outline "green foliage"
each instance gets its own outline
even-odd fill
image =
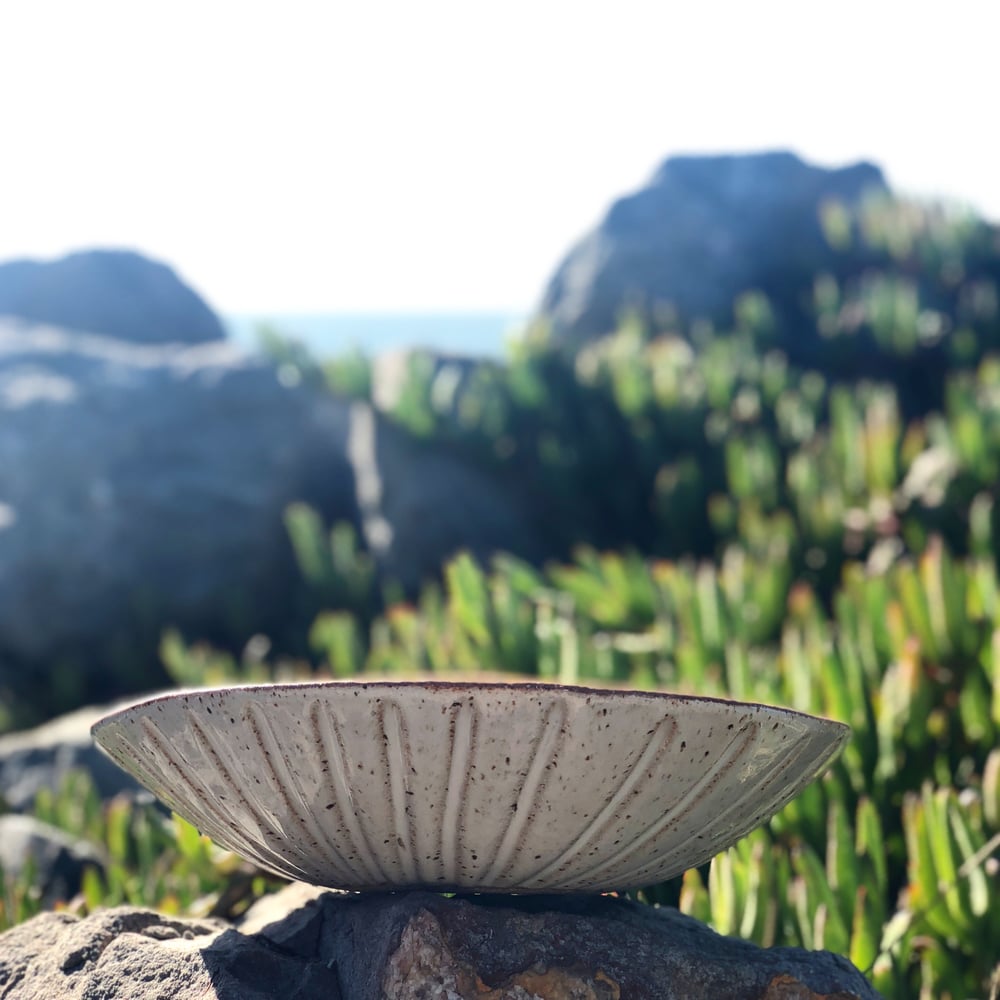
[[[178,816],[168,816],[151,803],[137,803],[123,796],[103,805],[87,774],[70,772],[61,789],[40,791],[32,813],[42,821],[103,846],[104,870],[86,868],[78,897],[61,902],[60,907],[82,914],[103,906],[126,904],[154,907],[164,912],[234,917],[244,910],[254,898],[278,885],[279,881],[218,847]],[[0,931],[37,913],[42,906],[30,864],[19,878],[3,878],[0,899]]]
[[[331,610],[316,617],[313,645],[328,658],[323,668],[336,676],[500,671],[588,684],[630,684],[785,705],[849,722],[855,735],[833,768],[767,825],[682,881],[646,890],[648,899],[674,903],[718,928],[769,945],[798,945],[841,952],[866,970],[888,998],[931,988],[936,996],[976,995],[996,963],[1000,901],[995,878],[1000,841],[1000,578],[992,555],[953,556],[936,536],[917,557],[903,556],[876,574],[850,561],[828,612],[809,585],[793,577],[779,530],[769,546],[731,546],[720,563],[656,560],[580,548],[574,561],[540,571],[504,556],[488,572],[462,554],[445,567],[443,588],[428,587],[417,604],[395,603],[364,632],[348,612]]]
[[[285,520],[301,574],[308,586],[311,605],[307,614],[314,615],[318,609],[345,608],[361,615],[372,606],[377,590],[376,571],[372,557],[361,550],[356,533],[349,524],[339,524],[327,531],[317,513],[304,504],[295,503],[288,507]]]
[[[363,352],[355,348],[345,354],[327,361],[322,366],[327,384],[337,393],[348,398],[361,401],[371,400],[372,388],[372,368],[370,360]]]

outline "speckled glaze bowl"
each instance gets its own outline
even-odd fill
[[[778,708],[677,695],[524,684],[328,682],[203,690],[162,696],[110,714],[92,727],[95,740],[115,761],[181,815],[219,843],[275,873],[319,885],[354,890],[383,890],[410,887],[509,893],[606,891],[640,886],[667,879],[708,860],[773,815],[824,769],[849,736],[847,726]]]

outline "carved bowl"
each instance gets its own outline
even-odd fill
[[[850,734],[842,724],[779,708],[672,694],[603,690],[535,684],[419,682],[319,682],[189,691],[161,696],[118,711],[95,723],[92,734],[105,752],[174,810],[214,840],[273,873],[314,884],[352,890],[389,890],[410,887],[505,893],[596,892],[631,888],[662,881],[703,863],[772,816],[824,770]]]

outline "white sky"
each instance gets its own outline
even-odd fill
[[[222,312],[530,309],[568,244],[598,219],[613,198],[638,186],[669,153],[786,147],[822,164],[872,158],[902,189],[957,197],[1000,220],[1000,1],[952,0],[946,4],[879,0],[712,2],[402,0],[341,2],[192,0],[0,0],[0,257],[47,256],[86,246],[130,246],[170,263]]]

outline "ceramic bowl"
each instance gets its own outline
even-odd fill
[[[411,887],[508,893],[609,891],[652,884],[700,865],[773,815],[823,771],[850,732],[841,724],[773,707],[677,695],[522,684],[328,682],[203,690],[165,695],[116,712],[95,724],[92,735],[109,755],[174,810],[222,845],[276,874],[324,886],[356,890],[384,890]]]

